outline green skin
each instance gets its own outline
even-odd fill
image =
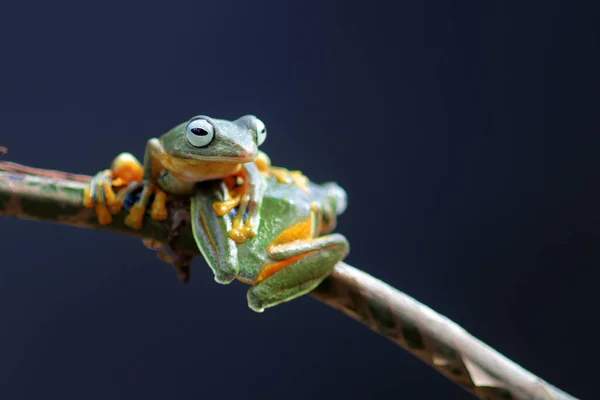
[[[143,163],[144,174],[142,182],[134,182],[125,190],[124,195],[143,185],[143,191],[135,207],[143,211],[147,208],[150,197],[155,190],[155,184],[167,193],[182,195],[193,195],[196,183],[216,179],[221,179],[245,169],[248,183],[248,189],[241,201],[244,206],[248,208],[250,227],[255,233],[259,225],[259,211],[266,184],[264,179],[254,162],[259,155],[259,145],[263,143],[266,137],[266,126],[257,118],[250,114],[233,121],[215,119],[205,116],[198,116],[173,128],[158,138],[152,138],[147,143]],[[101,171],[94,178],[91,184],[93,203],[105,203],[107,196],[103,188],[103,183],[112,179],[108,171]],[[141,228],[141,217],[125,222],[135,228]]]
[[[264,140],[260,132],[266,137],[266,130],[263,123],[256,117],[248,115],[233,121],[212,118],[205,116],[194,117],[189,121],[175,127],[157,139],[153,138],[148,141],[144,159],[144,180],[150,180],[153,175],[159,173],[157,180],[160,187],[167,192],[177,194],[192,194],[195,190],[195,183],[207,180],[226,177],[217,172],[209,173],[201,168],[197,171],[186,172],[186,164],[192,168],[195,162],[222,163],[224,168],[230,168],[241,163],[251,176],[251,187],[257,186],[260,174],[253,163],[259,153],[258,147]],[[195,135],[188,128],[201,121],[206,121],[205,126],[212,126],[214,133],[214,138],[208,143],[197,143],[193,140]],[[162,158],[158,154],[166,154],[175,159],[182,160],[184,165],[181,171],[172,171],[166,167],[161,171],[156,171],[153,167],[153,158]]]
[[[261,224],[256,237],[241,244],[237,244],[229,238],[227,232],[231,229],[232,215],[217,216],[212,209],[213,202],[227,200],[228,193],[223,182],[208,182],[199,186],[191,202],[191,218],[194,237],[200,250],[213,272],[217,282],[226,284],[236,279],[251,283],[256,281],[260,272],[266,265],[305,255],[250,288],[247,293],[248,307],[257,312],[261,312],[266,308],[294,299],[311,291],[332,272],[336,264],[345,258],[349,251],[349,245],[345,237],[338,233],[328,234],[335,228],[337,216],[346,209],[346,194],[336,183],[318,184],[308,183],[309,194],[293,183],[282,183],[274,178],[268,178],[260,214]],[[276,246],[270,245],[283,231],[313,217],[313,237],[309,239],[300,239]]]
[[[144,189],[135,205],[137,217],[125,222],[138,229],[141,220],[156,186],[168,193],[192,197],[191,206],[192,226],[196,243],[213,271],[217,282],[227,284],[236,279],[253,284],[248,293],[248,306],[257,312],[308,293],[330,274],[336,264],[348,254],[349,246],[345,237],[339,234],[329,234],[335,226],[337,216],[345,210],[346,193],[334,183],[319,185],[308,183],[309,194],[293,182],[282,183],[274,177],[264,178],[254,161],[259,155],[258,146],[264,141],[266,134],[264,124],[254,116],[245,116],[233,121],[222,120],[199,116],[177,126],[158,138],[150,139],[147,144],[143,165],[144,174],[142,182],[134,182],[119,195],[123,197],[142,185]],[[229,200],[229,193],[221,179],[238,172],[240,167],[245,170],[248,189],[236,210],[245,211],[244,224],[249,224],[256,236],[236,243],[231,237],[233,218],[230,213],[220,217],[213,208],[215,203]],[[271,243],[284,231],[309,218],[314,220],[311,237],[303,237],[275,246]],[[113,177],[105,170],[96,175],[91,184],[91,191],[94,203],[98,201],[105,202],[104,182],[110,182]],[[170,257],[166,248],[158,245],[159,257],[175,266],[184,282],[189,278],[185,272],[190,260]],[[260,272],[269,264],[284,262],[291,259],[296,260],[257,283]],[[197,135],[190,131],[193,127],[212,130],[212,140],[205,140],[207,135]]]

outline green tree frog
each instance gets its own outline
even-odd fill
[[[191,224],[196,243],[213,272],[217,282],[226,284],[236,279],[252,285],[247,293],[248,307],[257,312],[301,296],[309,292],[331,273],[337,263],[349,253],[349,245],[344,235],[332,233],[338,217],[346,209],[346,195],[344,190],[335,183],[317,184],[312,183],[297,171],[285,173],[286,169],[273,167],[278,173],[270,174],[260,210],[261,223],[256,237],[243,243],[234,243],[227,235],[238,216],[247,212],[243,203],[231,209],[229,213],[221,217],[215,213],[212,204],[216,202],[226,202],[234,195],[237,186],[234,180],[230,178],[220,181],[201,184],[191,202]]]
[[[166,220],[168,216],[166,207],[167,193],[178,195],[193,195],[198,182],[232,177],[241,178],[243,183],[234,198],[213,205],[215,212],[223,216],[233,208],[241,205],[248,212],[246,220],[239,216],[228,236],[240,243],[255,236],[260,222],[259,212],[266,183],[263,175],[270,164],[268,157],[257,149],[266,139],[266,128],[263,122],[254,116],[247,115],[233,121],[212,118],[200,115],[176,126],[158,138],[152,138],[147,142],[143,165],[130,153],[122,153],[113,161],[111,169],[100,171],[94,178],[84,194],[84,205],[89,208],[95,207],[100,224],[109,224],[112,220],[111,213],[119,212],[127,195],[142,186],[141,196],[131,209],[125,221],[128,226],[140,229],[150,198],[155,195],[151,207],[151,217],[156,220]],[[117,196],[112,187],[127,186]],[[290,179],[285,176],[280,176],[281,180]]]

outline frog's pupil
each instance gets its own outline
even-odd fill
[[[208,135],[208,132],[205,130],[201,128],[193,128],[192,127],[191,132],[198,136],[204,136]]]

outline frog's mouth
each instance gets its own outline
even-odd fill
[[[239,164],[244,163],[251,162],[255,161],[258,156],[258,152],[253,152],[241,151],[240,153],[236,153],[214,156],[216,155],[206,155],[199,153],[195,156],[191,156],[188,154],[177,154],[176,157],[191,163],[197,163],[197,164],[214,162],[232,164]]]

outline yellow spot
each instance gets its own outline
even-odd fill
[[[281,261],[266,265],[260,272],[256,279],[256,283],[260,283],[262,281],[278,272],[289,265],[307,256],[316,252],[317,250],[309,252]]]
[[[93,208],[94,206],[93,195],[92,197],[91,189],[88,185],[84,188],[83,197],[83,203],[84,207],[89,208]]]
[[[264,167],[264,171],[260,171],[267,176],[273,175],[280,183],[290,184],[288,183],[293,183],[306,193],[310,194],[308,187],[309,179],[299,171],[291,171],[285,168],[281,167],[268,166]]]
[[[121,186],[126,185],[132,182],[143,180],[144,171],[143,167],[133,155],[129,153],[122,153],[114,159],[111,169],[116,182],[112,182],[117,186]]]
[[[229,237],[237,243],[240,244],[244,243],[246,240],[256,237],[256,232],[252,228],[249,223],[230,229],[232,230],[229,233]]]
[[[259,170],[259,171],[268,173],[268,170],[271,165],[271,162],[268,156],[263,152],[259,152],[259,154],[255,162],[256,165]]]
[[[103,204],[97,204],[96,207],[96,212],[99,224],[104,225],[110,224],[112,221],[112,217],[107,207]]]
[[[289,175],[290,175],[288,170],[284,168],[276,167],[270,167],[269,169],[269,173],[276,177],[277,180],[281,183],[291,183],[292,181]]]
[[[116,196],[111,186],[111,183],[107,180],[106,179],[103,183],[103,187],[104,193],[106,197],[106,205],[111,206],[115,204],[116,200]]]
[[[283,244],[284,244],[298,240],[313,238],[313,224],[314,222],[312,218],[305,219],[306,220],[294,225],[289,228],[285,230],[271,243],[271,247],[277,246]]]
[[[250,285],[255,285],[257,282],[243,277],[237,276],[236,275],[236,279],[243,283]]]
[[[308,188],[309,179],[299,171],[291,171],[290,174],[293,181],[299,188],[305,192],[305,193],[310,194],[310,190]]]
[[[165,192],[161,190],[155,190],[155,197],[151,209],[151,218],[158,220],[166,220],[168,217],[168,213],[166,208],[166,204],[167,196]]]
[[[145,246],[150,249],[157,250],[161,248],[162,247],[161,243],[153,239],[143,239],[142,241]]]
[[[129,214],[125,220],[125,224],[135,229],[139,229],[142,227],[144,214],[145,212],[145,207],[140,206],[139,204],[135,204],[131,209]]]
[[[240,201],[240,196],[235,197],[235,198],[221,202],[214,202],[213,204],[213,208],[215,212],[218,216],[223,216],[227,214],[234,208],[239,205]]]

